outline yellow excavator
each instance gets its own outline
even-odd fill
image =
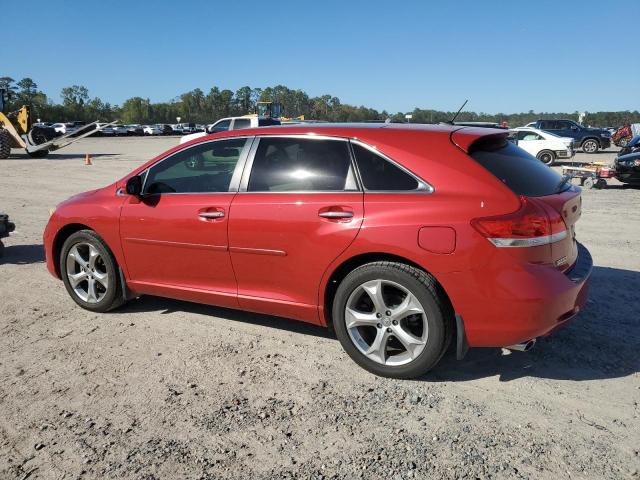
[[[8,91],[0,88],[0,159],[5,159],[10,156],[12,148],[23,148],[31,158],[45,158],[50,151],[57,150],[118,122],[98,125],[98,121],[85,125],[80,129],[61,136],[53,128],[33,124],[30,107],[26,105],[13,112],[7,113],[6,108],[8,101]]]

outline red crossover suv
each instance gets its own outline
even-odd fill
[[[459,358],[471,347],[507,347],[525,350],[574,316],[585,303],[592,263],[588,250],[575,241],[575,224],[581,213],[581,191],[539,161],[508,141],[504,130],[449,126],[325,124],[249,129],[206,136],[170,150],[106,188],[80,194],[58,205],[44,232],[48,270],[63,281],[73,300],[84,308],[101,313],[117,307],[130,298],[148,294],[277,315],[332,327],[345,350],[361,366],[378,375],[404,378],[422,375],[437,363],[454,337]]]

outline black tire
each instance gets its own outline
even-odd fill
[[[587,178],[585,178],[583,183],[582,184],[583,187],[589,189],[594,188],[595,184],[595,180],[593,178],[589,177]]]
[[[421,270],[405,264],[386,261],[380,261],[361,266],[352,271],[343,279],[338,288],[332,306],[333,327],[340,342],[347,354],[359,365],[375,375],[400,379],[413,378],[423,375],[436,365],[445,353],[453,335],[452,313],[448,301],[433,277]],[[390,281],[402,286],[417,298],[424,310],[428,332],[425,346],[421,353],[409,363],[397,366],[384,365],[366,357],[354,344],[345,324],[345,310],[349,296],[364,283],[376,279]]]
[[[583,152],[584,153],[590,154],[597,153],[600,147],[600,146],[597,140],[593,139],[587,139],[582,143],[581,147]]]
[[[540,161],[546,165],[551,166],[554,162],[556,157],[554,152],[550,150],[544,150],[540,152],[539,152],[537,156],[537,157]]]
[[[593,188],[600,189],[608,188],[607,187],[607,183],[605,179],[601,178],[599,178],[595,183]]]
[[[8,131],[0,126],[0,159],[8,159],[11,153],[11,146],[12,140],[10,135]]]
[[[628,137],[623,137],[625,138],[620,139],[618,143],[618,146],[623,148],[627,146],[629,142],[630,138]]]
[[[117,262],[109,248],[103,240],[93,230],[82,230],[73,234],[65,241],[61,250],[59,265],[61,276],[68,293],[75,302],[83,308],[95,312],[105,312],[115,309],[124,303],[123,294]],[[98,252],[102,261],[101,265],[106,273],[108,281],[108,285],[102,297],[96,302],[88,302],[79,297],[71,285],[68,275],[67,266],[67,259],[69,252],[73,247],[87,244],[93,246]]]

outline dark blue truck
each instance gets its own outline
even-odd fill
[[[605,149],[611,146],[611,135],[609,131],[605,129],[585,127],[572,120],[538,120],[535,124],[535,128],[563,137],[573,138],[575,147],[580,147],[584,153],[595,153],[600,149]]]

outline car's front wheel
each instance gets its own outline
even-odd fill
[[[105,312],[118,307],[123,303],[122,287],[119,280],[117,263],[113,255],[103,240],[94,232],[90,230],[81,230],[71,235],[63,244],[60,257],[60,270],[63,281],[69,294],[76,303],[85,309],[97,312]]]
[[[347,275],[339,286],[335,296],[332,310],[334,330],[344,349],[354,361],[367,370],[377,375],[398,378],[412,378],[425,374],[440,360],[448,345],[451,336],[450,309],[434,279],[424,271],[401,263],[383,261],[367,264],[357,268]]]
[[[599,145],[597,141],[593,139],[588,139],[584,141],[582,145],[582,149],[584,153],[597,153],[599,149]]]

